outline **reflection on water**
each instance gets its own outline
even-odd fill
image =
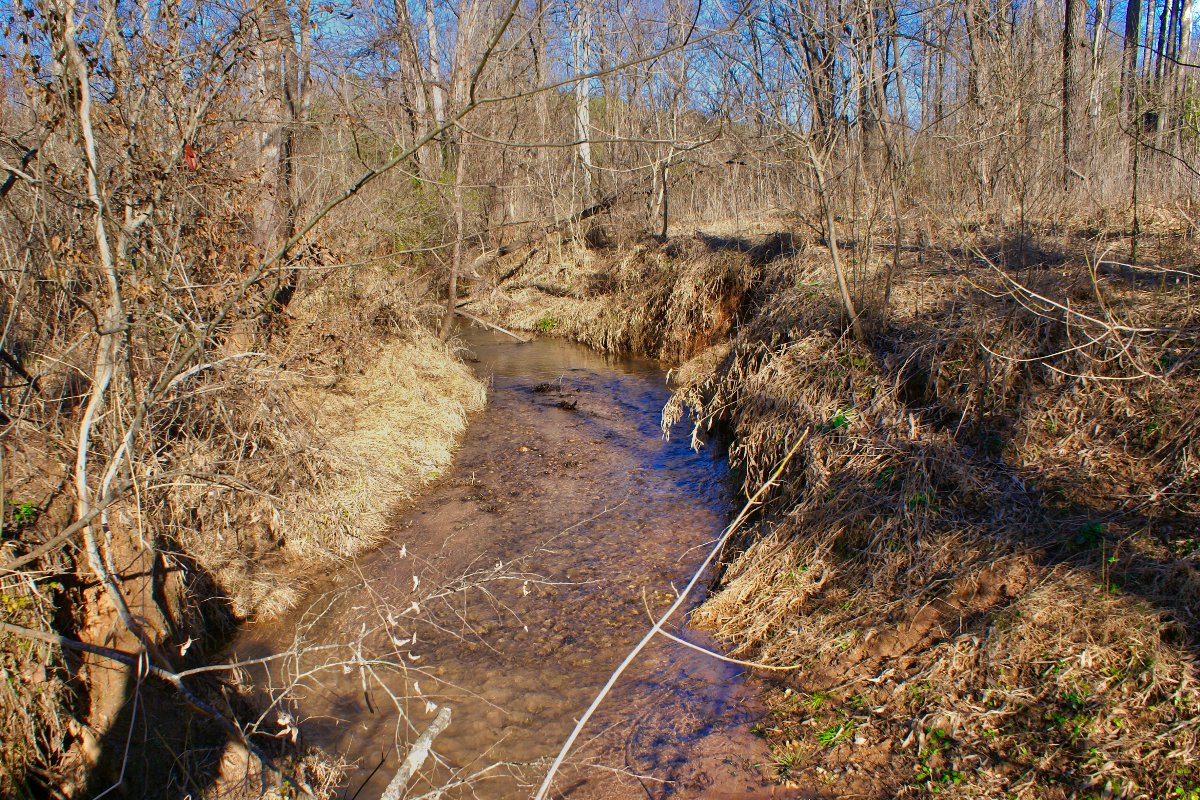
[[[239,657],[284,652],[300,637],[307,646],[340,643],[353,647],[309,652],[271,674],[276,685],[291,685],[286,700],[307,739],[361,764],[345,796],[378,797],[408,745],[446,702],[453,707],[453,722],[434,744],[438,763],[429,763],[417,791],[451,783],[447,796],[526,797],[596,691],[696,567],[728,518],[729,496],[721,460],[688,449],[685,436],[662,440],[657,419],[667,396],[663,372],[653,362],[608,358],[576,345],[546,338],[525,345],[494,333],[465,332],[479,374],[492,378],[492,402],[470,428],[454,470],[417,503],[399,513],[388,543],[349,566],[288,621],[250,628],[237,644]],[[730,738],[745,730],[749,694],[734,668],[664,639],[650,646],[596,715],[558,783],[564,797],[698,796],[717,779],[746,786],[756,778],[733,761]]]
[[[544,380],[574,373],[591,372],[601,373],[646,374],[655,384],[662,384],[663,372],[657,363],[648,359],[608,355],[576,343],[560,339],[542,338],[526,343],[522,343],[502,334],[477,328],[461,330],[460,340],[464,342],[476,360],[479,374],[505,378]]]

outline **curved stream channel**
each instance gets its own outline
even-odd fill
[[[481,375],[492,380],[489,406],[472,422],[452,471],[412,505],[401,510],[385,544],[325,581],[290,619],[248,628],[236,643],[239,658],[306,649],[271,670],[272,685],[282,687],[301,674],[284,701],[306,740],[357,764],[344,797],[379,798],[407,748],[446,703],[454,715],[410,795],[449,785],[444,797],[529,798],[580,715],[615,668],[693,573],[729,517],[731,499],[723,461],[710,451],[692,452],[683,433],[664,442],[657,423],[667,395],[664,373],[651,361],[607,358],[577,345],[545,338],[525,345],[488,333],[464,331]],[[760,712],[738,669],[659,636],[626,673],[591,721],[556,780],[557,798],[752,797],[764,792],[756,765],[768,761],[762,745],[747,729]],[[319,646],[361,641],[360,655]],[[700,634],[685,628],[678,635],[711,646]]]

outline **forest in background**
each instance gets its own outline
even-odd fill
[[[237,621],[279,613],[304,592],[296,578],[359,552],[376,540],[387,510],[442,470],[483,390],[447,345],[457,309],[470,302],[512,324],[690,364],[674,411],[733,430],[732,455],[751,493],[805,429],[816,430],[801,493],[780,498],[781,512],[825,502],[803,530],[831,530],[878,497],[822,495],[846,452],[879,452],[896,430],[945,440],[920,452],[922,485],[900,485],[898,465],[872,462],[862,486],[898,495],[903,536],[811,542],[775,524],[739,574],[788,575],[803,546],[838,557],[887,602],[918,599],[948,571],[996,557],[975,545],[889,562],[907,536],[940,528],[956,486],[973,486],[964,531],[994,531],[985,509],[1013,504],[1005,482],[1050,474],[1058,500],[1004,529],[1062,525],[1073,559],[1132,557],[1143,567],[1127,615],[1165,629],[1175,706],[1184,709],[1193,635],[1197,474],[1193,404],[1200,113],[1194,7],[1185,0],[1051,3],[978,0],[644,3],[468,0],[382,3],[53,1],[2,6],[0,141],[3,480],[2,635],[0,793],[35,795],[109,785],[97,739],[119,725],[127,677],[96,666],[145,656],[166,685],[238,739],[257,741],[208,700],[218,687],[176,677],[214,652]],[[1195,745],[1195,720],[1143,717],[1148,772],[1114,756],[1091,766],[1098,792],[1200,792],[1200,776],[1175,769]],[[703,612],[744,652],[787,657],[800,645],[842,635],[837,622],[803,633],[766,618],[750,597]],[[1020,474],[941,480],[933,462],[957,464],[1007,463]],[[928,768],[922,791],[963,771],[941,767],[921,735],[912,758]],[[1071,604],[1082,589],[1038,582],[1024,561],[1013,580]],[[1028,442],[1065,428],[1079,437],[1018,453],[1009,419]],[[831,352],[847,371],[819,379],[799,373]],[[820,592],[788,584],[793,611]],[[1017,405],[1054,397],[1037,415],[1015,416]],[[871,442],[833,440],[863,422]],[[974,553],[952,568],[944,553]]]

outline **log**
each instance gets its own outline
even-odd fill
[[[443,706],[431,724],[418,738],[381,796],[381,800],[400,800],[409,781],[420,768],[429,755],[434,739],[449,726],[451,719],[451,707]]]
[[[528,343],[530,340],[463,310],[457,307],[454,312],[472,321],[509,336],[523,343]]]

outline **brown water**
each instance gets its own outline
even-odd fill
[[[685,434],[663,442],[657,422],[667,395],[664,373],[652,362],[605,358],[585,348],[552,339],[523,344],[489,334],[465,331],[481,375],[492,378],[490,405],[471,425],[453,471],[397,519],[387,543],[331,578],[292,619],[248,629],[236,647],[241,658],[341,642],[354,647],[308,651],[270,671],[280,705],[297,719],[304,739],[357,763],[344,797],[378,798],[411,743],[444,703],[452,706],[452,724],[440,736],[412,797],[449,783],[445,797],[529,798],[577,719],[614,669],[686,582],[728,519],[731,504],[724,464],[712,451],[691,452]],[[607,698],[559,775],[556,796],[573,798],[748,797],[762,791],[756,767],[768,758],[747,728],[758,711],[736,668],[662,638],[650,645]],[[684,629],[680,635],[710,646],[699,634]]]

